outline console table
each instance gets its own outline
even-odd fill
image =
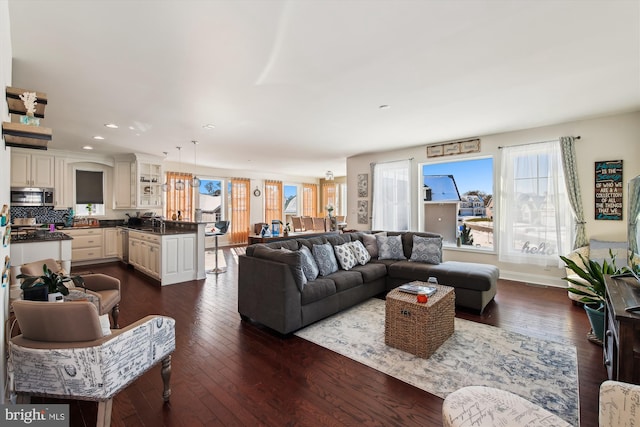
[[[619,381],[636,384],[640,384],[640,313],[631,313],[624,310],[627,306],[640,305],[640,287],[635,278],[612,278],[607,275],[605,284],[607,292],[605,309],[604,363],[607,370],[609,379]]]
[[[259,235],[248,235],[248,244],[250,245],[258,243],[268,243],[276,241],[286,240],[293,239],[300,237],[308,237],[325,236],[336,235],[340,233],[337,231],[331,231],[327,232],[290,232],[287,236],[283,235],[275,236],[264,237]]]

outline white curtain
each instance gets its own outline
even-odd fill
[[[405,231],[409,230],[410,218],[410,185],[409,180],[410,160],[399,161],[375,164],[373,167],[373,191],[372,214],[372,230]]]
[[[573,245],[573,225],[572,212],[565,186],[560,145],[557,141],[502,148],[500,192],[498,201],[499,225],[499,260],[513,263],[560,267],[563,265],[558,256],[570,253]]]

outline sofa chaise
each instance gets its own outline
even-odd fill
[[[499,269],[492,265],[450,261],[442,262],[442,237],[438,234],[423,232],[354,232],[337,235],[300,238],[248,246],[245,254],[239,256],[238,310],[243,320],[251,319],[284,335],[378,295],[382,295],[401,284],[416,280],[426,281],[428,277],[435,276],[440,284],[455,287],[457,306],[474,310],[481,313],[495,295]],[[313,263],[319,271],[308,273],[314,268]]]

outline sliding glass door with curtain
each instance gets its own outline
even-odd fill
[[[372,213],[372,229],[377,230],[400,231],[405,231],[409,230],[410,220],[410,184],[409,180],[410,160],[404,160],[392,162],[373,164],[373,190]]]
[[[265,180],[265,187],[264,195],[265,205],[265,222],[270,225],[273,220],[283,221],[283,184],[281,181]]]
[[[230,242],[236,244],[247,244],[250,227],[250,180],[246,178],[232,178],[230,184],[231,189],[230,193],[231,201],[231,219]]]
[[[317,205],[318,195],[318,184],[303,184],[303,194],[302,215],[312,217],[316,216],[318,211]]]
[[[188,184],[192,178],[192,174],[179,172],[166,172],[166,182],[170,184],[170,190],[166,193],[165,212],[166,219],[177,219],[179,211],[183,220],[193,221],[195,217],[194,212],[194,196],[192,187]],[[176,190],[176,184],[179,180],[186,184],[182,190]]]

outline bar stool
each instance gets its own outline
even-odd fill
[[[210,232],[206,232],[205,236],[215,236],[215,268],[206,271],[207,274],[218,274],[223,273],[227,270],[218,268],[218,237],[226,234],[230,225],[230,221],[217,221],[214,225],[214,229]]]

